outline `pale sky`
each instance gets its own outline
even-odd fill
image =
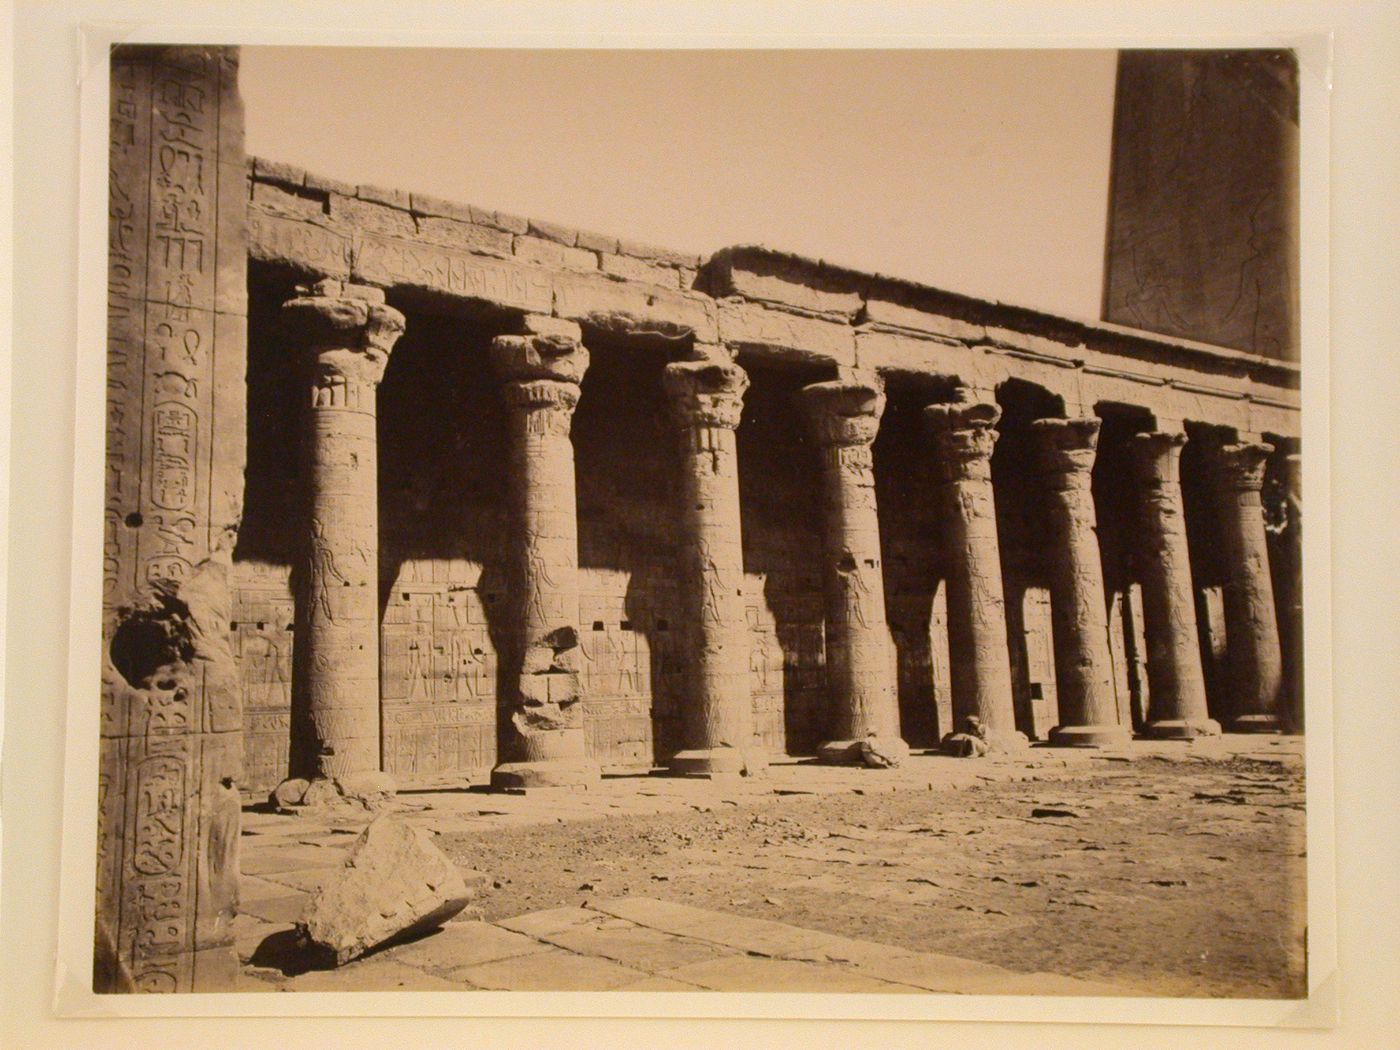
[[[704,254],[734,243],[759,243],[957,291],[1084,318],[1100,316],[1115,62],[1113,51],[656,51],[367,49],[246,46],[241,60],[249,152],[349,181],[400,188]]]

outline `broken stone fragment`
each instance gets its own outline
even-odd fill
[[[338,966],[390,941],[402,940],[429,931],[452,919],[468,905],[471,894],[460,872],[422,830],[392,815],[381,815],[367,826],[350,850],[344,867],[310,897],[297,928],[303,940],[322,952]]]
[[[310,785],[309,781],[303,778],[290,778],[281,782],[271,793],[269,799],[270,804],[276,809],[283,809],[295,806],[300,806]]]
[[[279,812],[302,812],[308,810],[345,809],[376,812],[391,804],[396,793],[396,784],[390,775],[380,771],[368,770],[349,774],[336,778],[317,778],[309,781],[303,778],[291,778],[278,785],[270,795],[269,801]]]
[[[910,755],[908,745],[897,737],[882,737],[872,733],[859,743],[860,761],[869,768],[896,768]]]

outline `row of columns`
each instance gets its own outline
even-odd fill
[[[378,650],[375,389],[405,320],[373,289],[323,281],[287,304],[286,313],[309,367],[310,401],[304,432],[309,494],[306,559],[298,611],[302,746],[292,774],[318,780],[378,768]],[[529,314],[491,345],[509,416],[513,629],[506,643],[501,760],[491,779],[501,788],[576,787],[597,780],[600,770],[586,754],[580,687],[578,534],[571,421],[589,359],[576,323]],[[752,727],[736,442],[747,376],[723,355],[697,347],[693,359],[674,362],[663,373],[682,460],[677,521],[681,615],[687,636],[681,749],[670,762],[675,773],[723,778],[761,772],[766,761]],[[896,764],[909,750],[900,738],[894,650],[886,619],[872,448],[886,400],[878,378],[854,374],[804,387],[800,400],[820,453],[829,730],[818,755],[829,762],[856,762],[872,752]],[[1006,751],[1026,744],[1015,728],[991,461],[1001,410],[961,388],[955,401],[926,407],[946,558],[952,698],[957,723],[976,717],[989,746]],[[1104,587],[1091,485],[1100,421],[1086,418],[1036,420],[1031,427],[1043,490],[1060,724],[1050,734],[1053,744],[1097,746],[1126,743],[1130,730],[1118,722],[1112,684]],[[1142,581],[1151,705],[1146,732],[1162,738],[1219,733],[1207,712],[1179,475],[1183,434],[1144,432],[1131,440],[1144,552]],[[1224,594],[1237,730],[1276,728],[1281,666],[1259,493],[1268,445],[1242,442],[1221,448],[1214,460],[1229,578]]]

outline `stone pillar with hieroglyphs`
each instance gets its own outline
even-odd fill
[[[909,751],[900,734],[893,644],[886,619],[880,538],[872,450],[885,404],[883,385],[875,375],[854,375],[805,387],[800,394],[822,458],[826,659],[829,711],[827,742],[818,749],[819,759],[833,763],[860,763],[862,746],[869,737],[897,763]]]
[[[1096,512],[1091,486],[1091,474],[1096,454],[1100,420],[1091,417],[1064,419],[1039,419],[1031,425],[1038,448],[1038,466],[1044,486],[1049,543],[1044,555],[1050,588],[1059,723],[1049,734],[1050,743],[1061,746],[1123,746],[1130,740],[1130,730],[1119,722],[1113,683],[1101,555],[1096,530]]]
[[[990,461],[996,438],[1000,409],[989,401],[975,401],[969,391],[961,389],[955,402],[928,406],[923,412],[934,441],[934,475],[939,487],[940,519],[946,556],[947,608],[954,730],[962,731],[969,715],[979,719],[992,749],[1013,750],[1026,746],[1026,738],[1016,730],[995,504]]]
[[[284,303],[283,319],[293,352],[299,355],[306,372],[302,451],[307,498],[297,599],[294,661],[292,774],[310,780],[335,780],[380,770],[377,394],[391,351],[406,325],[402,314],[385,304],[383,290],[326,279]]]
[[[679,581],[685,634],[682,749],[667,762],[673,773],[714,777],[758,774],[767,764],[754,734],[749,676],[747,609],[743,593],[743,561],[736,436],[749,379],[740,367],[726,360],[688,360],[669,364],[663,378],[682,446],[679,491]]]
[[[237,907],[242,723],[239,683],[229,638],[229,572],[242,508],[246,434],[246,178],[236,48],[121,45],[111,56],[106,464],[103,561],[103,639],[94,990],[101,992],[213,991],[232,988],[239,971],[230,925]]]
[[[492,784],[507,789],[587,787],[599,779],[599,766],[587,755],[581,691],[580,604],[575,466],[570,427],[589,359],[578,324],[546,316],[524,315],[519,332],[497,336],[491,347],[492,358],[503,381],[509,419],[512,535],[512,628],[502,693],[501,760],[492,772]]]
[[[1282,658],[1261,496],[1266,462],[1274,447],[1261,442],[1240,442],[1216,449],[1213,459],[1217,503],[1227,577],[1223,592],[1226,630],[1226,656],[1231,699],[1229,728],[1236,732],[1269,732],[1281,728],[1279,705],[1282,682]]]
[[[1180,481],[1180,453],[1186,439],[1183,433],[1154,432],[1137,434],[1130,440],[1140,503],[1141,538],[1136,553],[1140,568],[1149,687],[1145,731],[1150,737],[1182,739],[1220,734],[1220,725],[1209,717],[1195,610],[1195,603]]]

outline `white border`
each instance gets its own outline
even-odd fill
[[[1326,560],[1330,545],[1330,524],[1326,519],[1325,510],[1330,487],[1329,458],[1321,454],[1321,449],[1327,446],[1326,438],[1329,433],[1326,419],[1321,417],[1318,408],[1328,404],[1328,378],[1324,369],[1319,370],[1314,363],[1326,361],[1328,325],[1326,320],[1327,302],[1326,241],[1327,160],[1324,152],[1309,150],[1311,119],[1308,113],[1316,111],[1310,100],[1310,81],[1306,74],[1308,69],[1326,68],[1325,49],[1321,67],[1305,59],[1303,63],[1305,74],[1304,80],[1303,227],[1303,241],[1308,259],[1314,266],[1305,271],[1303,292],[1304,312],[1305,365],[1304,398],[1307,409],[1304,426],[1304,442],[1307,449],[1305,468],[1305,500],[1308,506],[1307,543],[1310,552],[1306,584],[1308,596],[1306,633],[1310,643],[1307,666],[1309,709],[1313,716],[1308,739],[1308,752],[1310,776],[1309,810],[1310,886],[1310,913],[1316,917],[1319,896],[1330,899],[1333,895],[1333,869],[1326,859],[1333,837],[1331,800],[1327,797],[1325,807],[1320,806],[1316,792],[1318,781],[1329,778],[1332,749],[1331,727],[1329,719],[1317,719],[1317,699],[1327,687],[1330,677],[1330,659],[1325,640],[1332,627],[1329,602],[1332,583],[1328,577]],[[1208,42],[1213,46],[1226,46],[1243,42],[1238,31],[1241,22],[1247,23],[1260,15],[1257,10],[1249,12],[1245,17],[1214,17],[1198,6],[1186,17],[1184,10],[1192,5],[1182,4],[1169,11],[1159,5],[1144,5],[1144,12],[1155,24],[1149,27],[1153,32],[1128,37],[1118,36],[1108,39],[1102,36],[1085,33],[1068,37],[1059,37],[1054,40],[1055,46],[1116,46],[1126,44],[1166,46],[1173,44],[1203,43],[1198,36],[1187,41],[1179,27],[1186,25],[1197,26],[1230,24],[1230,35],[1214,34]],[[625,41],[635,47],[645,43],[673,43],[681,40],[688,46],[696,46],[702,43],[736,43],[732,35],[713,34],[702,38],[684,33],[685,23],[707,22],[712,25],[719,23],[731,25],[741,21],[732,8],[709,7],[702,15],[692,8],[683,9],[687,17],[668,19],[669,24],[681,27],[663,37],[632,34]],[[497,44],[512,43],[536,46],[562,42],[557,31],[537,36],[519,28],[485,35],[464,33],[460,31],[435,31],[431,39],[432,44],[439,46],[473,43],[480,45],[484,43]],[[1063,28],[1065,21],[1073,21],[1080,25],[1097,20],[1101,23],[1107,8],[1091,4],[1084,4],[1079,10],[1089,12],[1090,18],[1073,18],[1067,8],[1042,4],[1034,6],[1031,17],[1019,18],[1019,25],[1026,34],[1051,32]],[[260,29],[250,31],[246,29],[223,32],[187,27],[166,34],[166,39],[199,39],[212,42],[231,41],[236,37],[247,42],[271,43],[278,39],[285,41],[287,37]],[[556,24],[565,17],[578,24],[600,26],[610,11],[613,24],[618,22],[618,12],[627,13],[620,5],[579,4],[568,8],[567,16],[562,16],[558,7],[535,9]],[[846,16],[845,25],[852,31],[886,28],[892,22],[904,21],[906,26],[911,19],[911,9],[894,10],[888,5],[874,10],[873,16],[866,17],[871,8],[861,8],[858,13],[861,17],[852,18],[849,7],[838,13]],[[1324,929],[1312,929],[1313,973],[1318,976],[1324,958],[1335,959],[1336,943],[1330,929]],[[1328,5],[1289,5],[1292,26],[1327,24]],[[988,5],[982,18],[969,17],[965,11],[953,19],[962,27],[973,25],[986,32],[1000,21],[1006,22],[1006,6],[1002,4],[999,11]],[[280,11],[273,5],[250,4],[237,14],[242,18],[275,18],[290,19],[293,13]],[[487,11],[494,17],[517,24],[530,21],[528,16],[524,19],[517,17],[523,12],[518,8],[502,8],[496,5],[478,5],[472,13]],[[927,39],[906,34],[893,38],[883,34],[877,38],[866,38],[882,46],[923,46],[931,42]],[[852,42],[848,32],[837,34],[829,31],[825,36],[808,36],[800,39],[804,45],[825,43],[848,47]],[[622,42],[620,38],[601,35],[594,29],[582,33],[576,32],[570,39],[594,45],[604,44],[615,46]],[[1344,5],[1331,5],[1337,16],[1348,22],[1348,28],[1353,31],[1352,41],[1363,27],[1357,11]],[[346,22],[356,17],[363,19],[366,12],[375,10],[370,5],[347,2],[336,7]],[[65,857],[71,852],[69,843],[86,838],[90,846],[92,840],[91,832],[74,826],[69,821],[65,845]],[[994,42],[997,47],[1024,46],[1035,41],[1024,35],[1015,37],[997,36]],[[806,24],[830,25],[833,21],[828,10],[823,7],[826,17],[817,17],[816,8],[802,11]],[[96,638],[95,618],[85,634],[75,605],[73,628],[76,637]],[[399,31],[387,32],[381,31],[373,34],[372,39],[376,44],[403,43]],[[1256,44],[1268,42],[1296,45],[1296,41],[1276,35],[1270,37],[1252,36],[1249,41]],[[1393,920],[1394,910],[1387,911],[1373,902],[1367,905],[1378,921]],[[1002,1018],[1013,1016],[1003,1008],[1014,1001],[1006,999],[994,999],[995,1017]],[[1378,199],[1373,206],[1379,216],[1394,215],[1394,205]],[[297,31],[297,37],[308,42],[313,36],[320,42],[327,42],[327,36],[303,28]],[[82,699],[82,690],[75,687],[72,691],[74,702],[70,710],[70,721],[78,721],[78,714],[74,710]],[[90,908],[84,908],[81,918],[72,917],[65,927],[86,923],[90,932]],[[86,881],[90,892],[92,851],[88,849],[80,864],[89,871]],[[967,46],[978,42],[965,38],[942,38],[938,42]],[[1394,40],[1394,25],[1380,27],[1384,40]],[[73,862],[64,866],[65,884],[72,882]],[[1376,178],[1377,189],[1394,185],[1383,178]],[[1174,1010],[1173,1015],[1163,1021],[1182,1021],[1180,1010]],[[78,437],[85,447],[91,444],[80,427]],[[1084,1018],[1083,1010],[1074,1010],[1070,1019],[1079,1020]],[[1173,1007],[1192,1007],[1191,1003],[1165,1001]],[[434,5],[419,5],[417,9],[419,20],[423,18],[421,12]],[[352,37],[339,32],[337,39],[347,43]],[[741,37],[743,41],[751,44],[756,42],[752,34]],[[80,517],[74,516],[75,531],[81,532]],[[770,36],[760,41],[771,47],[776,41]],[[105,190],[99,193],[98,215],[102,213],[103,207],[100,198],[105,195]],[[95,817],[87,812],[86,824],[95,824]],[[461,6],[456,6],[448,13],[460,16]],[[73,900],[69,886],[65,885],[66,900]],[[105,278],[105,260],[99,278],[99,286]],[[76,684],[82,681],[83,675],[76,672],[73,680]],[[89,377],[85,375],[79,384],[80,393]],[[182,997],[183,1002],[210,997]],[[93,420],[83,420],[84,425],[91,431]],[[344,997],[316,996],[315,999],[339,999]],[[94,739],[89,752],[95,757],[96,748]],[[6,913],[7,926],[11,923],[12,910]],[[415,1000],[426,997],[431,993],[417,993]],[[159,35],[142,33],[148,39],[157,39]],[[1163,28],[1176,35],[1160,36]],[[778,8],[769,8],[767,15],[771,18]],[[1069,1001],[1074,1006],[1082,1006],[1083,1000]],[[440,17],[445,10],[438,4],[436,12]],[[100,451],[100,423],[96,423],[99,435],[97,447]],[[81,496],[81,485],[75,488],[75,496]],[[1355,275],[1355,266],[1343,267]],[[6,780],[7,791],[12,786],[8,774]],[[554,998],[558,1005],[565,1005],[559,996]],[[219,13],[226,17],[232,13],[225,9]],[[809,1008],[811,1001],[809,997],[802,1005]],[[65,953],[64,957],[71,965],[72,957]],[[694,1002],[687,997],[686,1006],[693,1006]],[[1354,378],[1351,394],[1357,393]],[[94,797],[90,790],[84,796],[89,799]],[[80,572],[74,575],[74,580],[83,578]],[[7,859],[7,874],[13,870]],[[1325,90],[1322,111],[1326,111]],[[791,14],[792,8],[784,6],[784,10]],[[96,723],[93,719],[86,724],[90,727]],[[1384,159],[1376,162],[1384,168]],[[634,18],[637,11],[634,7],[631,11]],[[304,20],[307,14],[303,12],[299,16]],[[1325,151],[1326,140],[1324,136],[1322,146]],[[14,757],[7,751],[7,760]],[[926,9],[912,14],[927,13]],[[1347,491],[1356,492],[1354,485]],[[1325,859],[1319,865],[1319,855]],[[309,994],[297,998],[312,998]],[[101,113],[105,115],[105,101]],[[1328,984],[1335,993],[1335,985]],[[1323,643],[1319,653],[1318,642]],[[95,737],[89,730],[88,736]],[[85,83],[91,78],[84,77]]]

